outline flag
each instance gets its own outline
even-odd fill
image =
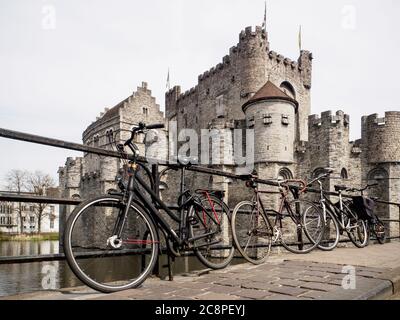
[[[262,26],[263,29],[266,33],[266,28],[267,12],[267,5],[265,0],[265,5],[264,18]]]
[[[167,80],[166,85],[166,89],[170,90],[170,73],[168,68]]]
[[[302,28],[300,24],[299,31],[298,39],[299,47],[300,52],[302,49]]]

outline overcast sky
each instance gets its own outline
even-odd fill
[[[52,0],[0,0],[0,127],[73,141],[80,142],[82,132],[104,108],[113,106],[131,94],[142,81],[147,81],[163,110],[167,71],[170,67],[171,85],[180,84],[185,91],[196,84],[198,75],[220,62],[231,46],[237,45],[239,32],[247,26],[261,25],[264,14],[264,0],[152,0],[148,1]],[[267,24],[271,49],[293,59],[298,57],[298,28],[302,25],[303,48],[312,51],[314,55],[312,98],[312,113],[342,109],[351,116],[351,139],[360,138],[360,116],[387,111],[400,110],[399,94],[400,56],[399,32],[400,28],[400,1],[396,0],[268,0]],[[13,168],[46,171],[56,178],[58,166],[63,165],[66,157],[80,155],[70,151],[13,141],[0,138],[0,183],[6,172]]]

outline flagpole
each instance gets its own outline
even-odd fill
[[[265,7],[264,14],[264,18],[262,26],[265,33],[267,32],[266,24],[267,16],[267,3],[265,0]]]
[[[300,24],[299,29],[299,34],[298,38],[299,44],[299,49],[301,55],[302,47],[302,27]]]

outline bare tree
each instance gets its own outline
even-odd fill
[[[27,190],[28,175],[29,175],[27,171],[14,169],[7,173],[6,178],[7,186],[7,190],[15,192],[19,194]],[[17,212],[19,219],[20,226],[20,230],[21,234],[24,233],[23,222],[23,214],[22,216],[23,209],[22,204],[23,203],[19,202],[17,207],[14,207],[13,211]]]
[[[55,182],[51,176],[40,171],[35,172],[30,174],[28,178],[28,182],[27,184],[29,192],[33,193],[37,196],[47,196],[50,190],[55,187]],[[46,211],[48,204],[46,203],[38,203],[33,205],[34,209],[34,213],[37,219],[38,227],[38,233],[41,233],[41,226],[42,222],[45,217],[50,215],[50,213]]]

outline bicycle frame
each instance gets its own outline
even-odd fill
[[[329,198],[326,193],[322,188],[322,184],[319,180],[318,182],[320,185],[321,189],[320,196],[320,201],[319,201],[322,207],[325,221],[326,221],[326,211],[328,211],[335,217],[337,222],[338,222],[339,226],[342,230],[348,229],[350,227],[345,225],[345,220],[344,218],[346,213],[344,212],[342,192],[339,192],[339,208],[337,208]],[[354,218],[358,218],[357,217],[353,215]],[[351,214],[353,214],[352,211]]]
[[[291,208],[287,199],[288,192],[286,190],[286,192],[282,189],[280,190],[281,198],[280,204],[279,207],[279,211],[278,211],[271,209],[265,209],[264,205],[261,199],[260,194],[267,194],[270,192],[260,191],[256,188],[255,191],[256,195],[257,207],[258,213],[261,205],[262,212],[266,213],[265,216],[271,230],[275,230],[274,229],[278,224],[278,220],[279,222],[279,227],[282,228],[282,217],[281,219],[282,212],[285,207],[287,211],[288,211],[291,218],[295,219],[295,216]],[[271,213],[275,215],[275,221],[273,225],[271,221],[268,213]]]
[[[201,208],[202,205],[195,198],[192,194],[184,203],[180,205],[178,209],[180,213],[179,217],[170,209],[167,206],[151,188],[146,183],[138,174],[137,166],[133,163],[131,167],[135,174],[130,174],[126,192],[128,195],[125,210],[122,216],[118,218],[114,229],[114,235],[120,237],[126,220],[128,215],[129,209],[131,204],[135,198],[141,202],[148,210],[153,221],[158,226],[170,236],[174,242],[181,246],[186,243],[190,243],[214,234],[215,232],[206,233],[192,238],[186,239],[181,231],[179,236],[166,220],[165,218],[160,215],[158,207],[166,212],[174,221],[179,222],[180,230],[187,229],[187,220],[185,216],[185,209],[188,205],[193,203]],[[151,197],[151,201],[145,196],[144,196],[139,188],[139,184]],[[203,215],[205,214],[215,222],[219,224],[209,212],[203,209]]]

